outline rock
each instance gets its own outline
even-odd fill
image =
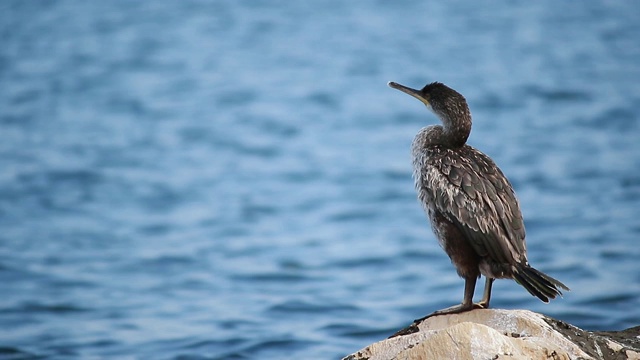
[[[614,359],[640,359],[640,326],[618,332],[589,332],[552,318],[536,313],[524,310],[480,309],[458,314],[435,316],[401,330],[387,339],[373,344],[342,359],[345,360],[374,360],[401,359],[405,360],[440,359]]]

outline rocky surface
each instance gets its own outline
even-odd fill
[[[621,331],[611,332],[590,332],[544,315],[524,310],[510,310],[486,309],[457,314],[432,317],[401,330],[389,338],[373,344],[344,358],[343,360],[366,360],[399,359],[413,360],[424,359],[592,359],[640,359],[640,326]]]

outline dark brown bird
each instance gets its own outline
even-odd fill
[[[419,91],[390,81],[389,86],[413,96],[425,104],[441,120],[442,125],[433,125],[422,128],[415,137],[412,144],[413,174],[418,197],[430,220],[432,229],[441,245],[455,266],[459,275],[465,279],[464,297],[461,304],[437,311],[427,316],[464,312],[476,308],[489,308],[493,279],[502,278],[513,279],[534,296],[545,302],[562,294],[559,288],[570,290],[563,283],[531,267],[527,259],[524,224],[518,201],[510,183],[493,161],[485,154],[466,144],[472,125],[471,115],[465,98],[454,90],[439,82],[430,83]],[[472,303],[476,280],[483,274],[486,278],[483,299],[478,303]]]

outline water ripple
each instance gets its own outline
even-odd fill
[[[91,309],[87,308],[80,307],[72,304],[66,304],[62,303],[58,304],[48,304],[32,302],[21,303],[18,307],[7,308],[5,309],[0,309],[0,313],[11,314],[20,313],[27,314],[31,315],[35,313],[40,313],[47,314],[45,313],[58,314],[71,314],[75,313],[91,311]]]

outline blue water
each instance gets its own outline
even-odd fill
[[[412,187],[409,146],[418,128],[437,121],[418,101],[385,86],[390,79],[416,88],[437,79],[466,95],[476,122],[469,142],[493,157],[514,184],[525,216],[530,263],[573,288],[564,298],[544,305],[512,281],[498,281],[494,288],[493,307],[539,311],[590,330],[617,330],[640,325],[640,115],[640,7],[634,1],[507,2],[336,1],[2,1],[0,9],[0,359],[128,358],[133,359],[260,359],[339,358],[393,333],[419,316],[461,301],[463,282],[436,243]]]

